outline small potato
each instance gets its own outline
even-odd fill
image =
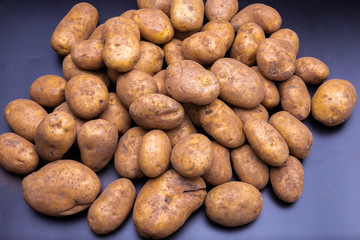
[[[138,69],[143,71],[151,75],[152,76],[161,70],[163,65],[164,55],[164,51],[158,46],[152,43],[145,41],[140,41],[141,54],[140,58],[136,64],[133,69]]]
[[[261,41],[265,39],[265,34],[263,30],[260,26],[252,22],[248,22],[250,23],[246,23],[239,28],[233,44],[230,51],[230,57],[235,59],[243,63],[248,66],[253,66],[256,62],[256,52],[261,42]]]
[[[100,191],[101,183],[99,178],[91,169],[76,161],[72,160],[57,160],[46,165],[36,172],[33,173],[24,178],[22,182],[22,192],[25,202],[34,210],[45,215],[54,216],[58,217],[72,215],[84,210],[84,209],[88,208],[95,199]]]
[[[204,2],[201,0],[173,0],[170,9],[170,18],[173,26],[177,30],[181,32],[185,32],[199,30],[202,26],[204,18]]]
[[[221,37],[224,42],[226,47],[226,51],[230,48],[233,43],[235,35],[235,32],[232,26],[228,21],[222,20],[213,20],[209,22],[202,27],[201,31],[209,31],[213,32],[219,36],[220,37]]]
[[[203,65],[211,65],[217,60],[225,56],[226,52],[226,44],[220,36],[213,32],[205,31],[207,32],[198,32],[183,40],[182,47],[182,52],[185,59],[192,60],[197,62]]]
[[[234,16],[237,12],[239,7],[238,5],[238,1],[236,0],[207,0],[205,3],[205,14],[208,21],[217,20],[230,21]]]
[[[266,163],[259,158],[254,152],[248,144],[246,144],[238,148],[231,150],[231,161],[234,168],[236,174],[241,181],[250,184],[260,190],[264,188],[267,184],[269,180],[269,168]]]
[[[109,93],[109,102],[107,107],[98,117],[98,118],[103,119],[115,125],[119,133],[119,134],[123,134],[130,128],[132,121],[131,117],[128,111],[121,103],[116,93]]]
[[[255,108],[251,109],[247,109],[235,107],[231,108],[242,122],[244,125],[245,123],[245,122],[251,119],[259,119],[263,120],[267,122],[269,118],[269,116],[268,112],[264,106],[260,104],[259,105],[259,106]]]
[[[252,119],[247,121],[244,125],[244,131],[247,139],[251,147],[258,157],[268,164],[272,166],[277,167],[282,166],[287,159],[289,155],[289,149],[284,139],[277,130],[265,121],[257,119]]]
[[[144,135],[141,141],[139,152],[139,165],[141,170],[145,176],[153,178],[159,176],[167,170],[170,162],[171,144],[169,139],[163,131],[159,130],[152,130]]]
[[[283,110],[287,111],[301,121],[305,119],[310,114],[311,108],[311,98],[309,92],[305,83],[298,77],[294,75],[289,79],[280,83],[278,87],[281,99],[281,105]]]
[[[219,97],[227,103],[239,107],[250,109],[257,107],[262,101],[265,95],[265,91],[262,83],[257,74],[250,68],[244,64],[234,59],[228,58],[223,58],[216,61],[212,66],[210,70],[216,77],[220,84],[220,92]]]
[[[200,116],[200,112],[199,114],[200,108],[203,106],[193,104],[191,103],[184,103],[184,108],[187,114],[191,120],[193,124],[197,127],[201,127]]]
[[[167,15],[170,16],[170,6],[172,2],[172,0],[137,0],[137,4],[139,8],[139,9],[146,8],[153,8],[161,10]]]
[[[187,114],[186,113],[184,119],[182,122],[179,126],[173,129],[169,130],[165,132],[169,139],[171,143],[171,147],[174,147],[180,140],[182,138],[188,135],[195,133],[197,133],[197,131],[193,125],[193,124]]]
[[[45,75],[38,78],[32,83],[30,87],[30,91],[29,91],[31,99],[38,103],[42,106],[47,107],[55,107],[62,103],[65,99],[64,92],[65,92],[65,88],[67,81],[61,77],[54,75]]]
[[[262,196],[258,189],[257,189],[251,185],[244,182],[232,181],[217,186],[210,190],[205,199],[205,207],[206,215],[213,221],[218,224],[229,227],[240,226],[254,221],[260,214],[262,210],[263,204]]]
[[[46,110],[34,101],[26,99],[16,99],[7,104],[5,108],[4,115],[6,121],[9,126],[14,132],[32,142],[34,142],[35,138],[35,133],[36,129],[39,124],[47,114]]]
[[[147,131],[139,127],[133,127],[126,132],[120,139],[117,146],[114,156],[114,165],[117,172],[121,177],[132,179],[145,177],[141,170],[139,164],[138,155],[141,141],[143,137],[147,132]]]
[[[213,162],[210,168],[202,177],[206,182],[214,186],[216,186],[230,181],[232,177],[232,169],[230,159],[230,154],[229,150],[221,145],[214,141],[212,141],[212,146],[214,151]]]
[[[71,53],[72,59],[77,66],[82,69],[89,70],[97,70],[103,68],[105,65],[102,58],[102,54],[104,46],[104,42],[102,40],[94,39],[88,39],[90,40],[85,40],[75,43],[72,47]]]
[[[299,50],[299,40],[298,36],[293,30],[286,28],[285,28],[277,31],[272,34],[271,35],[269,38],[285,40],[291,43],[295,50],[296,54],[296,56]]]
[[[113,82],[115,85],[117,81],[117,79],[118,77],[124,73],[121,73],[115,70],[108,68],[107,69],[107,74],[108,76],[112,83]]]
[[[332,79],[322,83],[313,96],[311,105],[312,107],[311,112],[313,117],[318,121],[322,123],[327,126],[334,126],[340,124],[345,121],[349,118],[352,112],[356,102],[357,96],[356,91],[354,87],[350,82],[346,80],[336,79]]]
[[[71,51],[72,46],[79,41],[87,39],[95,29],[99,18],[98,13],[95,7],[88,3],[82,2],[74,5],[66,15],[59,23],[53,33],[51,37],[51,46],[55,52],[56,52],[60,55],[64,56],[68,55]]]
[[[152,76],[145,72],[141,70],[137,69],[132,70],[119,76],[116,85],[116,91],[119,98],[124,107],[129,108],[132,103],[137,99],[142,96],[153,93],[157,93],[157,85]]]
[[[158,91],[159,94],[168,95],[165,84],[166,78],[166,70],[161,70],[153,76],[153,79],[156,83]]]
[[[79,75],[69,80],[66,86],[65,91],[65,98],[69,107],[74,114],[79,117],[83,119],[91,119],[97,116],[107,107],[108,103],[108,90],[105,84],[98,77],[91,75]]]
[[[132,118],[139,126],[150,129],[153,129],[157,128],[162,130],[166,130],[173,129],[179,126],[183,120],[185,115],[184,110],[181,104],[169,97],[164,95],[158,94],[148,94],[135,100],[130,106],[129,111]]]
[[[184,57],[182,51],[182,41],[178,39],[174,38],[170,41],[171,42],[166,43],[163,47],[165,58],[165,60],[168,66],[174,62],[184,60]]]
[[[104,168],[110,161],[112,158],[116,149],[118,140],[118,132],[116,127],[111,123],[105,120],[101,119],[97,119],[86,122],[82,127],[77,137],[77,142],[80,150],[81,156],[81,161],[87,166],[95,172],[97,172]]]
[[[89,209],[87,217],[89,226],[92,231],[97,234],[106,234],[113,231],[121,225],[129,214],[133,206],[135,199],[136,195],[136,191],[135,187],[131,181],[125,178],[121,178],[116,180],[109,184],[101,194],[91,205]]]
[[[66,152],[68,151],[75,141],[77,132],[76,127],[76,123],[73,117],[69,114],[65,112],[60,111],[56,111],[46,116],[40,123],[36,129],[35,136],[35,147],[38,154],[41,158],[48,161],[52,161],[61,159]]]
[[[175,30],[175,33],[174,38],[177,39],[181,40],[182,42],[185,39],[198,32],[202,29],[200,27],[199,29],[190,31],[182,32]]]
[[[304,173],[302,165],[299,160],[290,155],[286,162],[280,167],[272,167],[270,171],[270,178],[271,184],[276,195],[280,199],[286,202],[291,203],[297,201],[300,197],[303,191]]]
[[[245,23],[252,22],[257,24],[262,27],[266,34],[270,34],[280,29],[282,23],[282,19],[279,13],[273,8],[264,4],[258,3],[249,5],[238,12],[230,21],[236,32],[240,26],[244,25]]]
[[[180,102],[190,102],[194,104],[200,105],[204,105],[212,103],[216,99],[219,94],[220,90],[220,86],[218,81],[215,75],[211,72],[206,69],[196,62],[189,60],[183,60],[174,63],[167,67],[166,72],[166,79],[165,84],[168,94],[174,99]]]
[[[157,178],[149,180],[141,189],[136,199],[133,210],[133,222],[136,230],[142,237],[155,239],[164,238],[172,234],[182,226],[191,214],[203,204],[206,193],[206,185],[202,178],[200,177],[193,179],[184,178],[173,170],[169,170]]]
[[[2,168],[9,172],[21,175],[26,175],[34,171],[37,167],[39,163],[39,158],[34,145],[30,142],[24,138],[14,133],[5,133],[0,136],[0,164]]]
[[[100,25],[95,28],[95,29],[89,37],[88,39],[90,40],[91,39],[97,39],[103,41],[104,41],[103,34],[103,30],[104,24],[100,24]]]
[[[243,125],[240,119],[236,115],[232,109],[223,102],[217,99],[212,103],[208,105],[201,107],[199,111],[200,115],[200,122],[203,129],[212,137],[219,143],[227,147],[231,148],[235,148],[240,146],[244,144],[245,140],[245,136],[243,132]]]
[[[296,66],[295,75],[299,76],[305,83],[310,84],[320,84],[322,83],[329,77],[330,73],[328,66],[325,63],[318,59],[311,57],[303,57],[296,60]]]
[[[74,115],[74,114],[70,109],[67,103],[68,102],[63,102],[63,103],[59,105],[59,106],[55,108],[53,112],[60,111],[61,111],[65,112],[71,115],[74,119],[76,123],[77,134],[78,134],[82,126],[86,121],[82,119],[81,119]]]

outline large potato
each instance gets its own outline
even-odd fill
[[[201,0],[173,0],[170,9],[170,18],[173,25],[175,29],[181,32],[186,32],[190,31],[199,30],[202,26],[204,18],[204,2]]]
[[[193,179],[184,178],[173,170],[169,170],[157,178],[149,180],[142,188],[139,193],[135,202],[133,212],[133,222],[136,230],[142,237],[155,239],[164,238],[172,234],[182,226],[191,214],[201,206],[205,198],[206,192],[206,187],[205,183],[201,177]]]
[[[303,57],[296,60],[296,66],[295,75],[299,76],[305,83],[310,84],[320,84],[326,80],[329,77],[330,73],[328,66],[323,62],[320,60],[316,58],[310,57]]]
[[[171,146],[174,147],[180,140],[182,138],[188,135],[195,133],[197,133],[197,131],[187,114],[186,113],[184,119],[182,122],[179,126],[173,129],[165,131],[165,132],[169,139],[171,143]]]
[[[207,0],[205,3],[205,14],[208,21],[217,20],[230,21],[237,12],[238,10],[238,0]]]
[[[226,51],[230,48],[233,43],[235,35],[235,33],[234,29],[231,24],[227,21],[223,20],[212,20],[204,25],[201,30],[202,31],[209,31],[213,32],[219,36],[224,42],[226,47]]]
[[[277,31],[270,35],[272,36],[268,37],[271,38],[285,40],[291,43],[293,46],[297,55],[298,51],[299,51],[299,40],[298,36],[293,30],[286,28],[285,28]]]
[[[137,0],[137,4],[140,9],[145,8],[153,8],[162,10],[165,14],[169,16],[170,14],[170,6],[173,0]]]
[[[161,70],[163,65],[164,55],[164,51],[158,46],[150,42],[144,41],[140,41],[141,54],[140,58],[136,64],[133,69],[138,69],[143,71],[151,75],[152,76]]]
[[[102,54],[104,46],[104,41],[97,39],[89,39],[87,40],[79,41],[72,46],[71,55],[74,62],[79,68],[87,70],[96,70],[104,67],[105,65],[102,58]]]
[[[253,221],[259,216],[262,210],[263,204],[262,196],[258,189],[249,184],[243,182],[233,181],[219,185],[210,190],[205,199],[205,210],[208,217],[213,221],[221,225],[231,227],[240,226]]]
[[[173,63],[177,61],[184,60],[184,57],[182,51],[182,41],[178,39],[174,38],[170,41],[171,42],[166,43],[163,47],[165,58],[165,60],[168,66]]]
[[[244,125],[245,123],[245,122],[251,119],[260,119],[266,121],[268,121],[269,115],[268,111],[266,109],[263,105],[259,104],[259,106],[255,108],[251,109],[247,109],[235,107],[231,108],[242,122]]]
[[[46,165],[36,172],[33,173],[24,178],[22,182],[22,191],[25,202],[34,210],[43,214],[51,216],[66,216],[75,214],[89,207],[96,198],[100,190],[101,184],[100,180],[97,176],[91,169],[80,163],[73,160],[57,160]]]

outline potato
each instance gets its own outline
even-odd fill
[[[230,181],[232,177],[232,169],[230,159],[230,154],[229,150],[221,145],[214,141],[212,141],[213,152],[214,152],[212,165],[209,169],[202,177],[206,182],[207,183],[211,185],[216,186]]]
[[[120,139],[117,146],[114,156],[114,165],[117,173],[122,177],[132,179],[145,177],[141,170],[139,164],[138,155],[141,141],[143,137],[147,132],[147,131],[139,127],[133,127],[128,130]]]
[[[72,215],[84,210],[84,209],[88,208],[95,199],[100,191],[101,184],[100,180],[97,176],[91,169],[80,163],[73,160],[57,160],[46,165],[36,172],[33,173],[24,178],[22,182],[22,192],[25,202],[34,210],[45,215],[54,216],[58,217]]]
[[[64,92],[65,92],[65,88],[67,81],[61,77],[54,75],[45,75],[36,79],[31,85],[29,91],[31,99],[36,102],[45,107],[55,107],[62,103],[65,99]]]
[[[120,134],[124,134],[130,127],[132,122],[131,117],[128,111],[121,103],[116,93],[109,93],[109,102],[107,107],[98,117],[98,118],[103,119],[115,125],[119,133]]]
[[[117,81],[116,88],[117,95],[124,107],[129,108],[134,101],[142,96],[153,93],[157,93],[157,85],[152,76],[145,72],[141,70],[137,69],[132,70],[119,76]]]
[[[231,161],[236,174],[240,181],[250,184],[260,190],[264,188],[267,184],[269,180],[269,168],[266,163],[259,158],[247,143],[239,148],[233,149],[231,151]]]
[[[266,163],[272,166],[277,167],[283,165],[287,159],[289,155],[289,149],[284,139],[277,130],[265,121],[257,119],[252,119],[247,121],[244,125],[244,131],[247,139],[251,147],[257,156],[261,159]]]
[[[288,79],[292,76],[295,71],[296,65],[295,66],[296,58],[296,54],[294,49],[292,45],[287,41],[278,39],[266,38],[260,44],[256,53],[256,58],[257,64],[262,75],[271,80],[278,81],[283,81]]]
[[[203,134],[194,133],[181,138],[171,151],[171,155],[170,160],[173,167],[180,175],[189,178],[196,178],[202,176],[205,172],[209,170],[213,162],[213,157],[214,153],[211,141]]]
[[[275,193],[277,197],[283,201],[290,203],[297,201],[300,197],[303,191],[303,187],[304,175],[303,168],[299,160],[292,156],[289,157],[282,167],[272,167],[270,171],[270,178],[271,184]]]
[[[224,42],[226,47],[226,51],[230,48],[233,43],[235,35],[235,34],[234,30],[232,26],[228,21],[222,20],[212,20],[204,25],[201,30],[202,31],[209,31],[213,32],[219,36]]]
[[[208,21],[217,20],[230,21],[237,12],[238,10],[238,1],[236,0],[207,0],[205,3],[205,14]]]
[[[95,28],[95,29],[91,34],[88,39],[90,40],[91,39],[97,39],[103,41],[104,41],[103,34],[103,30],[104,24],[100,24],[100,25]]]
[[[88,40],[83,40],[76,43],[72,46],[71,55],[74,62],[79,68],[87,70],[97,70],[103,68],[105,65],[102,58],[102,54],[104,46],[104,42],[102,40],[94,39],[90,39]]]
[[[164,56],[165,54],[165,60],[168,66],[174,62],[184,60],[184,57],[182,51],[182,41],[178,39],[174,38],[172,40],[167,43],[163,46]]]
[[[141,170],[145,176],[153,178],[159,176],[167,170],[170,162],[171,144],[169,139],[163,131],[159,130],[152,130],[145,134],[142,139],[140,145],[139,154],[138,159],[139,157],[139,165]]]
[[[298,77],[294,75],[289,79],[280,83],[278,87],[281,99],[281,103],[282,109],[287,111],[301,121],[305,119],[310,114],[311,108],[311,100],[309,92],[305,83]]]
[[[356,91],[354,87],[349,81],[340,79],[332,79],[322,83],[313,96],[311,105],[312,105],[311,113],[314,118],[318,121],[327,126],[334,126],[340,124],[345,121],[349,118],[352,112],[356,102],[357,96]]]
[[[66,86],[65,91],[65,98],[69,107],[74,114],[79,117],[83,119],[91,119],[97,116],[107,107],[108,103],[108,90],[105,84],[98,77],[91,75],[79,75],[69,80]]]
[[[197,105],[190,103],[184,103],[184,108],[187,114],[191,120],[193,124],[197,127],[201,127],[200,119],[200,115],[199,111],[202,106]]]
[[[269,38],[285,40],[291,43],[295,50],[296,54],[296,56],[299,50],[299,39],[297,34],[292,30],[288,28],[284,28],[277,31],[272,34],[271,35]]]
[[[67,103],[68,102],[63,102],[63,103],[59,105],[59,106],[55,108],[53,112],[60,111],[61,111],[65,112],[71,115],[74,119],[76,123],[77,134],[78,134],[82,126],[86,121],[82,119],[81,119],[74,115],[74,114],[70,109]]]
[[[266,34],[270,34],[280,29],[282,23],[282,19],[279,13],[273,8],[264,4],[258,3],[249,5],[238,12],[230,21],[236,32],[240,27],[246,23],[252,22],[257,24],[262,27]]]
[[[6,121],[12,131],[21,136],[34,143],[35,137],[35,131],[37,127],[42,120],[47,114],[46,110],[34,101],[26,99],[17,99],[8,103],[5,108],[4,115]]]
[[[68,151],[75,141],[77,132],[76,127],[76,123],[73,117],[69,114],[65,112],[60,111],[56,111],[46,116],[40,123],[36,129],[35,136],[35,147],[38,154],[41,158],[48,161],[52,161],[61,159],[66,152]]]
[[[243,108],[250,109],[257,107],[262,101],[265,95],[265,91],[262,83],[258,76],[252,69],[238,61],[234,59],[228,58],[223,58],[216,61],[212,66],[210,70],[216,77],[220,84],[220,91],[219,98],[232,105]]]
[[[161,10],[167,15],[170,16],[170,6],[172,2],[172,0],[137,0],[137,4],[140,9],[145,8],[153,8]]]
[[[135,100],[130,106],[129,111],[132,118],[139,126],[150,129],[154,129],[157,128],[162,130],[166,130],[173,129],[179,126],[183,120],[185,114],[182,105],[177,102],[169,97],[159,94],[148,94]]]
[[[9,172],[21,175],[26,175],[34,171],[37,167],[39,163],[39,158],[34,145],[30,142],[24,138],[14,133],[5,133],[0,136],[0,164],[2,168]]]
[[[267,122],[269,117],[268,111],[266,109],[263,105],[259,104],[259,106],[255,108],[251,109],[247,109],[235,107],[231,108],[242,122],[244,125],[245,123],[245,122],[251,119],[259,119],[263,120]]]
[[[205,31],[207,32],[198,32],[183,40],[182,47],[182,52],[185,59],[192,60],[197,62],[203,65],[211,65],[217,60],[225,56],[226,52],[226,44],[220,36],[213,32]]]
[[[165,84],[168,94],[174,99],[180,102],[190,102],[194,104],[201,105],[209,104],[215,100],[219,94],[220,90],[220,85],[214,74],[207,70],[199,64],[193,61],[189,60],[182,60],[174,63],[167,67],[166,72],[166,79]]]
[[[219,143],[227,147],[231,148],[235,148],[241,146],[245,141],[245,136],[243,132],[243,125],[241,121],[232,110],[232,109],[223,102],[217,99],[212,103],[208,105],[201,107],[199,111],[200,117],[200,122],[203,129],[212,137]]]
[[[181,124],[177,127],[173,129],[165,131],[165,132],[169,139],[171,143],[171,147],[174,147],[179,141],[182,138],[193,133],[197,133],[197,131],[193,125],[193,124],[187,114],[185,114],[185,116]]]
[[[60,55],[64,56],[68,55],[71,51],[72,46],[79,41],[87,39],[95,29],[99,18],[98,13],[95,7],[88,3],[82,2],[74,5],[66,15],[59,23],[52,34],[50,43],[54,51]]]
[[[133,222],[137,233],[146,238],[154,238],[152,239],[164,238],[172,234],[182,226],[191,214],[201,206],[205,198],[206,192],[206,187],[205,183],[201,177],[193,179],[184,178],[173,170],[169,170],[157,178],[149,180],[141,189],[136,199],[133,210]]]
[[[115,70],[108,68],[107,69],[107,74],[108,76],[111,81],[112,82],[116,84],[117,82],[117,78],[124,73],[121,73]]]
[[[156,73],[160,71],[162,69],[164,57],[164,51],[158,46],[152,43],[145,41],[140,41],[141,54],[140,58],[136,64],[133,69],[138,69],[144,71],[152,76]]]
[[[205,207],[206,215],[214,222],[221,225],[231,227],[240,226],[254,221],[261,213],[263,205],[263,201],[261,193],[254,186],[243,182],[234,181],[225,183],[215,187],[207,194],[205,201]]]
[[[170,18],[173,25],[175,29],[181,32],[186,32],[190,31],[199,30],[202,26],[204,18],[204,2],[201,0],[173,0],[170,9]]]
[[[182,41],[185,39],[198,32],[202,29],[200,28],[195,30],[183,32],[176,30],[175,31],[174,39],[178,39]]]
[[[158,91],[159,94],[168,95],[165,84],[166,78],[166,70],[161,70],[153,76],[153,79],[156,83]]]
[[[303,57],[296,60],[296,66],[295,75],[299,76],[305,83],[310,84],[320,84],[322,83],[329,77],[330,73],[328,66],[323,62],[320,60],[316,58],[310,57]]]
[[[136,191],[135,187],[131,181],[125,178],[121,178],[116,180],[109,184],[101,194],[91,205],[89,209],[87,217],[89,226],[92,231],[97,234],[106,234],[113,231],[121,225],[129,214],[133,206],[135,199],[136,195]]]
[[[97,119],[86,122],[82,127],[77,137],[77,142],[80,150],[82,163],[87,166],[95,172],[97,172],[101,170],[109,163],[113,156],[117,147],[118,137],[118,132],[116,127],[111,123],[105,120],[101,119]]]
[[[260,26],[255,23],[251,22],[246,23],[239,28],[233,44],[230,51],[230,57],[235,59],[249,66],[253,66],[256,62],[256,52],[261,42],[261,41],[265,39],[265,34],[263,30]]]
[[[311,147],[313,142],[313,137],[309,129],[303,123],[286,111],[280,111],[270,116],[269,123],[279,132],[286,142],[289,148],[289,153],[299,159],[303,159],[309,156]]]

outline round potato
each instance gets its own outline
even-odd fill
[[[199,30],[202,26],[204,18],[204,2],[201,0],[173,0],[170,9],[170,18],[173,26],[177,30],[181,32],[185,32]]]
[[[136,64],[133,69],[138,69],[143,71],[151,75],[152,76],[156,73],[160,71],[162,69],[164,56],[164,51],[158,46],[152,43],[145,41],[140,41],[141,54],[140,58]]]
[[[89,70],[97,70],[104,67],[105,65],[102,58],[102,54],[104,46],[104,41],[97,39],[88,39],[90,40],[85,40],[75,43],[72,47],[71,53],[72,59],[77,66],[82,69]]]
[[[201,127],[200,119],[200,115],[199,111],[202,106],[193,104],[191,103],[184,103],[184,108],[187,114],[191,120],[194,125],[198,127]]]
[[[255,108],[251,109],[247,109],[235,107],[231,108],[242,122],[244,125],[245,123],[245,122],[251,119],[259,119],[263,120],[267,122],[269,118],[269,116],[268,112],[264,106],[260,104],[259,105],[259,106]]]
[[[253,221],[259,216],[262,210],[263,204],[262,196],[258,189],[249,184],[243,182],[231,181],[217,186],[210,190],[205,199],[205,207],[206,215],[213,221],[221,225],[231,227],[240,226]]]
[[[303,57],[296,60],[296,66],[295,75],[299,76],[305,83],[310,84],[320,84],[322,83],[329,77],[330,73],[328,66],[325,63],[318,59],[311,57]]]
[[[192,121],[190,119],[186,113],[184,119],[182,122],[179,126],[173,129],[169,130],[168,130],[165,132],[169,139],[171,143],[171,147],[173,147],[178,143],[180,139],[188,135],[195,133],[197,133],[197,131],[193,125]]]
[[[137,4],[140,9],[145,8],[153,8],[161,10],[167,15],[170,16],[170,6],[172,2],[172,0],[137,0]]]
[[[233,43],[235,35],[235,33],[234,29],[231,24],[227,21],[223,20],[212,20],[204,25],[201,30],[202,31],[209,31],[213,32],[219,36],[220,37],[221,37],[224,42],[226,47],[226,51],[230,48]]]
[[[63,103],[59,105],[59,106],[55,108],[53,112],[60,111],[66,112],[67,113],[71,115],[74,119],[76,123],[77,134],[78,134],[82,126],[86,121],[77,117],[73,113],[70,109],[67,103],[68,102],[63,102]]]
[[[163,47],[165,58],[165,60],[168,66],[174,62],[184,60],[184,57],[182,51],[182,41],[178,39],[174,38],[170,41],[171,42],[166,43]]]
[[[91,34],[88,39],[90,40],[91,39],[97,39],[103,41],[104,41],[103,34],[103,30],[104,24],[100,24],[100,25],[95,28],[95,29]]]
[[[238,5],[238,1],[236,0],[207,0],[205,3],[205,14],[208,21],[217,20],[230,21],[234,16],[237,12],[239,7]]]
[[[272,34],[271,35],[269,38],[285,40],[291,43],[295,50],[296,56],[299,50],[299,40],[298,36],[293,30],[286,28],[285,28],[277,31]]]
[[[72,215],[84,210],[84,209],[88,208],[95,199],[100,191],[101,183],[99,178],[91,169],[76,161],[72,160],[57,160],[46,165],[36,172],[33,173],[24,178],[22,182],[22,192],[25,202],[34,210],[45,215],[54,216],[58,217]]]
[[[166,78],[166,70],[161,70],[153,76],[153,79],[156,83],[158,91],[159,94],[168,95],[165,84]]]

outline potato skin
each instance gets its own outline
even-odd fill
[[[199,111],[202,106],[193,104],[191,103],[184,103],[184,108],[187,114],[191,120],[193,124],[197,127],[201,127],[200,116],[200,115]]]
[[[74,62],[79,68],[87,70],[97,70],[103,68],[105,65],[102,58],[102,54],[104,46],[104,41],[97,39],[89,39],[87,40],[79,41],[72,46],[71,55]]]
[[[310,57],[303,57],[296,60],[296,68],[295,75],[299,76],[305,83],[310,84],[320,84],[322,83],[329,77],[330,73],[328,66],[323,62],[320,60],[316,58]]]
[[[165,84],[166,78],[166,70],[161,70],[153,76],[153,79],[156,83],[158,91],[159,94],[168,95]]]
[[[299,39],[297,33],[292,30],[288,28],[283,28],[273,33],[269,38],[271,38],[285,40],[291,43],[295,50],[296,56],[299,50]]]
[[[186,32],[190,31],[199,30],[202,26],[204,18],[204,2],[201,0],[173,0],[170,9],[170,17],[172,24],[176,30],[182,32]]]
[[[299,160],[294,157],[290,155],[286,162],[285,162],[283,166],[279,167],[272,167],[270,171],[270,178],[271,184],[276,195],[280,199],[285,202],[292,203],[298,200],[303,192],[303,188],[304,174],[302,165]]]
[[[103,41],[104,41],[103,34],[103,30],[104,24],[100,24],[100,26],[99,24],[91,34],[88,39],[90,40],[91,39],[97,39]]]
[[[37,127],[44,117],[48,114],[44,108],[34,101],[26,99],[16,99],[7,104],[5,108],[4,115],[6,121],[9,126],[14,132],[32,142],[34,142],[35,138],[35,131]]]
[[[61,77],[54,75],[45,75],[38,78],[31,84],[29,92],[31,99],[36,102],[45,107],[55,107],[62,103],[65,99],[64,92],[65,92],[65,88],[67,81]]]
[[[245,123],[245,122],[251,119],[259,119],[263,120],[267,122],[269,118],[269,116],[268,112],[265,107],[260,104],[259,105],[259,106],[255,108],[251,109],[247,109],[235,107],[231,108],[242,122],[244,125]]]
[[[165,132],[169,139],[171,143],[171,147],[174,147],[180,140],[182,138],[188,135],[195,133],[197,133],[197,131],[187,114],[186,113],[184,119],[182,122],[179,126],[173,129],[165,131]]]
[[[158,46],[150,42],[144,41],[140,41],[141,54],[140,58],[134,67],[134,69],[138,69],[144,71],[152,76],[161,70],[163,65],[164,55],[164,51]]]
[[[22,187],[23,197],[26,203],[34,210],[45,215],[54,216],[58,217],[72,215],[77,213],[89,207],[96,198],[100,190],[101,184],[100,180],[97,176],[91,169],[80,163],[73,160],[57,160],[46,165],[36,172],[33,173],[24,178],[22,182]]]
[[[262,196],[258,189],[247,183],[236,181],[232,181],[217,186],[210,190],[205,199],[205,210],[208,217],[217,224],[230,227],[240,226],[253,221],[259,216],[262,210],[263,204]]]
[[[313,117],[318,121],[327,126],[334,126],[340,124],[345,121],[349,118],[352,112],[356,102],[357,96],[356,91],[354,87],[349,81],[340,79],[332,79],[322,83],[313,96],[312,101],[312,107],[311,112]]]
[[[1,167],[5,169],[6,171],[20,175],[26,175],[34,171],[37,167],[39,163],[39,158],[34,145],[29,141],[22,137],[14,133],[5,133],[0,136],[0,163]]]
[[[235,32],[232,26],[228,21],[222,20],[212,20],[204,25],[201,30],[202,31],[209,31],[213,32],[219,36],[224,42],[226,47],[226,51],[230,48],[233,43],[235,35]]]
[[[184,178],[173,170],[169,170],[160,176],[154,179],[150,179],[141,189],[136,199],[133,210],[133,222],[136,230],[142,237],[155,239],[164,238],[172,234],[182,226],[191,214],[201,206],[205,198],[206,192],[206,185],[202,178],[200,177],[193,179]]]
[[[153,8],[161,10],[167,15],[170,16],[170,6],[172,2],[172,0],[137,0],[137,4],[139,9],[146,8]]]
[[[208,21],[217,20],[230,21],[237,12],[238,10],[238,1],[236,0],[207,0],[205,3],[205,14]]]
[[[99,18],[98,13],[95,7],[88,3],[82,2],[74,5],[66,15],[59,23],[55,29],[50,40],[51,46],[55,52],[56,52],[60,55],[65,56],[69,54],[73,45],[77,42],[88,38],[96,27]]]
[[[74,119],[76,123],[77,134],[78,134],[82,126],[86,121],[86,120],[81,119],[74,115],[74,114],[70,109],[66,101],[55,108],[53,112],[60,111],[66,112],[67,113],[71,115]]]
[[[184,60],[184,57],[182,51],[182,40],[181,40],[174,38],[173,39],[164,45],[163,47],[165,58],[165,60],[168,66],[174,62]]]
[[[136,195],[136,191],[135,187],[131,181],[125,178],[121,178],[116,180],[109,184],[101,194],[91,205],[89,209],[87,217],[89,226],[92,231],[97,234],[106,234],[113,231],[121,225],[129,214],[133,206],[135,199]]]

